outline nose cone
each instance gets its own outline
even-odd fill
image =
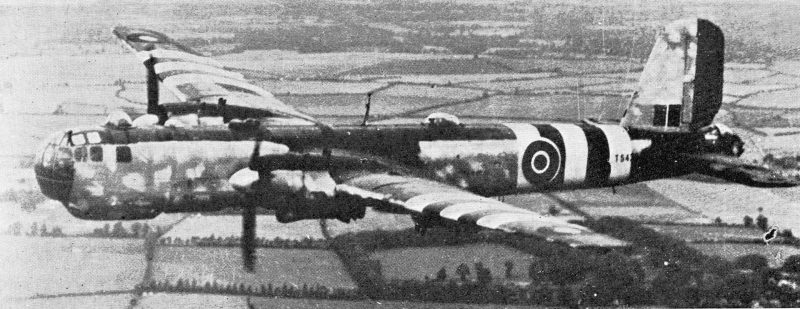
[[[63,203],[68,203],[70,198],[73,183],[74,171],[71,167],[46,166],[40,163],[35,165],[34,168],[38,184],[42,193],[49,198],[57,200]]]

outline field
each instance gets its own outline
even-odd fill
[[[800,254],[800,248],[791,246],[779,245],[749,244],[727,244],[697,243],[695,244],[690,244],[690,246],[699,250],[704,254],[720,256],[727,260],[732,261],[741,256],[753,254],[761,255],[766,257],[770,267],[781,267],[787,257]]]
[[[4,275],[0,279],[0,299],[17,298],[29,298],[36,295],[54,295],[70,293],[91,293],[101,291],[128,291],[143,278],[145,265],[143,241],[139,239],[62,238],[39,238],[12,236],[0,236],[3,246],[0,255]]]
[[[587,117],[602,119],[620,118],[621,110],[617,111],[626,98],[595,96],[567,95],[552,95],[521,96],[509,95],[496,95],[483,100],[433,109],[416,115],[423,116],[431,112],[444,112],[459,116],[482,115],[491,115],[495,117],[502,117],[528,119],[551,119],[575,121]]]
[[[322,119],[360,124],[368,94],[372,91],[371,120],[387,123],[418,123],[432,111],[458,114],[465,123],[498,120],[618,118],[636,87],[656,27],[673,18],[688,15],[712,16],[725,30],[729,51],[726,62],[723,108],[716,120],[729,125],[747,142],[744,159],[760,162],[766,154],[800,155],[800,62],[796,3],[741,1],[723,4],[694,1],[649,5],[616,0],[605,3],[535,2],[507,8],[505,2],[480,7],[473,3],[425,1],[384,8],[389,3],[324,1],[322,5],[288,1],[277,3],[142,3],[125,0],[112,6],[90,2],[32,5],[13,2],[0,4],[0,16],[7,31],[0,32],[0,129],[5,142],[0,152],[1,232],[19,221],[24,235],[34,223],[61,228],[68,238],[2,236],[0,300],[12,307],[128,307],[132,289],[147,276],[153,280],[286,285],[316,284],[351,289],[357,285],[336,253],[324,250],[259,248],[257,274],[243,273],[239,247],[155,246],[155,255],[148,268],[144,240],[71,237],[88,234],[113,222],[79,220],[69,215],[60,203],[46,200],[39,192],[30,168],[37,145],[48,135],[70,128],[101,124],[107,113],[119,108],[143,111],[146,94],[142,62],[112,40],[108,31],[114,24],[150,28],[169,34],[193,48],[211,54],[227,68],[241,73],[286,103]],[[501,196],[505,202],[541,213],[557,211],[556,216],[573,221],[612,215],[648,222],[651,229],[689,242],[701,252],[730,259],[753,253],[765,255],[773,267],[800,250],[789,246],[700,242],[760,238],[761,231],[738,226],[745,215],[756,217],[761,206],[771,225],[800,232],[800,190],[748,188],[703,177],[681,177],[607,189]],[[455,267],[462,262],[472,267],[477,260],[489,267],[496,282],[527,281],[527,266],[538,258],[501,245],[483,243],[454,246],[396,248],[367,253],[367,257],[380,260],[385,278],[419,280],[445,267],[449,279],[457,277]],[[409,216],[368,211],[364,219],[348,224],[333,220],[311,220],[283,225],[270,216],[258,216],[259,238],[316,239],[375,230],[409,230],[415,225]],[[241,225],[239,216],[198,216],[183,214],[162,215],[152,220],[123,222],[126,229],[139,222],[168,230],[162,239],[239,236]],[[143,307],[245,307],[248,300],[240,296],[185,294],[148,294],[139,299]],[[369,307],[428,308],[431,304],[370,301],[353,302],[253,297],[254,307]],[[502,57],[486,52],[493,47],[525,50],[531,54]],[[512,280],[505,280],[503,263],[509,259],[515,264]],[[715,217],[735,226],[707,226]],[[161,101],[175,101],[167,91],[161,91]],[[434,304],[438,307],[471,307],[464,304]]]
[[[241,249],[237,247],[187,247],[157,246],[153,265],[153,280],[167,280],[174,283],[179,279],[186,281],[196,280],[201,285],[207,282],[217,282],[223,286],[229,283],[238,285],[242,283],[256,287],[270,283],[276,286],[281,286],[285,283],[296,286],[320,284],[332,288],[353,288],[355,285],[344,270],[338,258],[333,252],[322,250],[259,248],[257,252],[256,274],[247,273],[242,269]]]
[[[475,278],[474,264],[480,262],[491,271],[492,277],[495,281],[525,282],[530,280],[528,276],[528,266],[538,258],[504,246],[492,244],[471,244],[469,245],[417,248],[392,249],[383,251],[377,251],[371,254],[369,258],[380,261],[383,275],[386,279],[411,280],[419,280],[426,277],[434,279],[438,271],[444,267],[449,278],[458,278],[456,268],[463,263],[470,267],[471,273],[467,278],[471,280]],[[503,264],[510,260],[514,266],[511,278],[505,278],[505,265]]]
[[[658,232],[680,239],[686,240],[688,242],[707,242],[711,241],[722,242],[729,240],[748,241],[760,241],[763,236],[763,231],[755,227],[733,226],[718,226],[708,225],[704,226],[694,225],[677,225],[671,224],[661,225],[647,224],[646,227],[653,229]]]
[[[720,217],[724,223],[741,223],[745,215],[755,218],[759,213],[757,209],[762,206],[764,215],[769,218],[769,223],[783,229],[800,230],[800,223],[797,219],[800,215],[800,205],[797,200],[784,198],[779,192],[788,191],[795,191],[799,188],[780,188],[776,189],[747,187],[715,180],[708,181],[701,178],[690,181],[679,179],[668,179],[649,181],[647,185],[664,196],[680,204],[702,213],[709,218]]]
[[[308,299],[273,298],[218,295],[198,294],[188,294],[160,293],[144,296],[139,304],[146,308],[162,308],[171,307],[194,308],[200,307],[205,308],[230,307],[243,308],[249,304],[254,308],[284,308],[288,309],[295,308],[317,308],[321,309],[332,308],[374,308],[378,306],[382,308],[403,308],[408,309],[437,307],[435,308],[524,308],[519,306],[481,305],[457,303],[450,304],[442,303],[430,304],[432,303],[412,302],[386,301],[372,300],[352,301]]]
[[[201,238],[213,235],[217,238],[223,238],[231,236],[236,237],[241,236],[241,216],[231,215],[227,215],[211,216],[198,214],[187,218],[162,237],[180,238],[184,240],[189,239],[195,236]],[[314,220],[299,221],[287,224],[278,223],[273,215],[259,215],[257,218],[257,237],[268,239],[282,238],[283,239],[294,239],[301,240],[306,238],[315,239],[322,239],[319,223]]]

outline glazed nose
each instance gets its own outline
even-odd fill
[[[36,162],[34,169],[41,192],[48,197],[60,201],[65,204],[69,202],[71,190],[72,190],[74,175],[74,169],[71,157],[65,157],[50,153],[46,150],[42,157],[42,161]]]

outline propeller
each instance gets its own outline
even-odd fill
[[[242,232],[240,245],[242,250],[242,256],[244,268],[246,272],[255,273],[255,265],[257,257],[255,253],[256,245],[256,209],[260,201],[258,194],[263,191],[256,187],[263,186],[262,178],[259,171],[259,180],[252,185],[257,188],[252,188],[251,192],[246,194],[245,203],[242,208]],[[257,171],[254,164],[260,155],[260,146],[262,138],[259,133],[256,137],[254,148],[249,163],[249,169]]]

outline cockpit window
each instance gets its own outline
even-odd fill
[[[89,132],[86,132],[86,139],[89,144],[96,144],[101,142],[102,140],[100,135],[99,132],[93,131]]]
[[[86,137],[81,133],[73,133],[71,138],[73,146],[78,146],[86,144]]]
[[[103,152],[101,147],[99,146],[94,146],[90,148],[90,157],[91,161],[97,162],[101,162],[103,159]]]

